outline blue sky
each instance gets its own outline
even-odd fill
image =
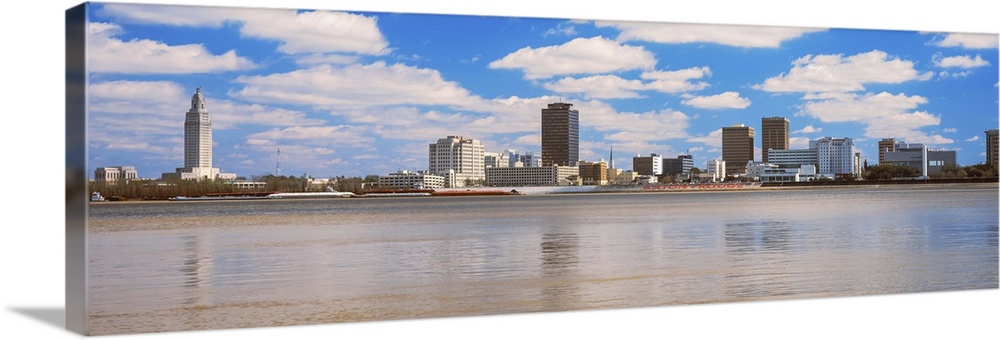
[[[551,101],[568,101],[581,111],[581,160],[606,160],[613,145],[616,167],[630,169],[632,155],[655,153],[668,157],[690,152],[698,167],[721,155],[721,127],[744,123],[759,130],[761,116],[789,117],[792,148],[806,148],[809,140],[826,136],[854,138],[863,157],[875,164],[878,140],[887,137],[925,143],[936,149],[957,150],[959,164],[970,165],[985,161],[984,130],[998,127],[998,40],[996,34],[951,34],[938,32],[654,23],[615,21],[385,13],[112,4],[96,4],[90,13],[89,78],[89,150],[90,166],[135,165],[141,177],[156,177],[182,165],[183,118],[195,88],[201,85],[214,126],[214,166],[245,177],[276,172],[276,151],[281,148],[280,174],[322,176],[361,176],[427,168],[427,145],[450,134],[480,139],[488,151],[540,151],[539,110]]]

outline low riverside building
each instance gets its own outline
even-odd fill
[[[402,170],[385,176],[380,176],[378,181],[376,187],[380,189],[433,189],[444,188],[446,179],[442,176],[425,172],[414,172]]]
[[[94,175],[94,180],[96,183],[109,184],[115,183],[121,180],[129,180],[138,179],[137,172],[134,166],[112,166],[110,167],[100,167],[95,170]]]
[[[486,185],[494,187],[544,186],[571,185],[579,178],[579,168],[575,166],[543,166],[539,167],[506,167],[486,168]]]
[[[649,156],[642,156],[638,155],[633,158],[633,170],[641,175],[658,176],[663,174],[663,158],[659,155],[654,153]]]
[[[956,152],[953,150],[929,150],[925,144],[919,143],[908,143],[904,141],[898,141],[894,143],[892,151],[883,152],[883,162],[887,164],[906,166],[920,170],[921,176],[925,177],[934,174],[939,174],[944,166],[949,165],[957,165],[956,160]]]
[[[607,165],[605,161],[594,162],[584,161],[580,161],[578,166],[579,168],[579,174],[582,181],[583,185],[608,185],[608,176]]]
[[[725,161],[717,159],[714,159],[707,162],[706,167],[706,172],[712,175],[711,182],[720,182],[725,181],[726,175],[726,168]]]

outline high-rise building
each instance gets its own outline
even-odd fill
[[[998,160],[1000,160],[998,157],[998,143],[1000,143],[1000,136],[998,136],[998,129],[991,129],[986,131],[985,130],[986,138],[986,163],[991,164],[995,166],[998,165]]]
[[[740,124],[736,124],[730,127],[723,127],[722,132],[722,159],[725,163],[726,173],[731,175],[740,174],[746,174],[746,164],[754,160],[754,128]]]
[[[694,164],[692,155],[686,155],[682,154],[675,158],[666,158],[662,159],[663,167],[663,174],[678,176],[678,175],[685,176],[690,174]]]
[[[433,143],[429,144],[428,172],[445,177],[446,187],[464,187],[467,181],[485,181],[485,152],[484,147],[479,140],[457,136],[448,136]]]
[[[889,152],[895,152],[895,138],[884,138],[878,142],[878,146],[879,164],[883,164],[885,162],[885,154]]]
[[[579,111],[572,108],[572,104],[559,102],[548,104],[547,108],[541,109],[541,150],[542,166],[548,166],[555,165],[576,167],[579,159]]]
[[[853,139],[849,138],[837,138],[825,137],[817,140],[810,141],[810,149],[815,149],[817,153],[818,166],[817,173],[825,175],[854,175],[856,170],[855,163],[855,151]]]
[[[205,98],[198,87],[191,99],[191,106],[185,116],[184,129],[184,167],[176,169],[175,173],[163,173],[162,178],[189,179],[235,179],[235,174],[221,173],[219,169],[213,167],[212,161],[213,155],[212,126]]]
[[[763,117],[761,123],[761,139],[762,161],[768,163],[768,150],[787,150],[789,147],[789,121],[787,118],[774,116],[776,117]]]

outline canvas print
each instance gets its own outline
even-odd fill
[[[73,166],[67,179],[67,328],[84,334],[100,335],[543,312],[821,298],[998,288],[998,35],[994,32],[933,32],[481,16],[88,2],[67,11],[67,127],[67,163]]]

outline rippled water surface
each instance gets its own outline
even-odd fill
[[[93,334],[146,332],[567,310],[996,288],[998,284],[998,192],[996,184],[964,187],[871,187],[842,189],[683,193],[543,195],[535,196],[272,200],[221,202],[100,203],[89,206],[89,312]]]

